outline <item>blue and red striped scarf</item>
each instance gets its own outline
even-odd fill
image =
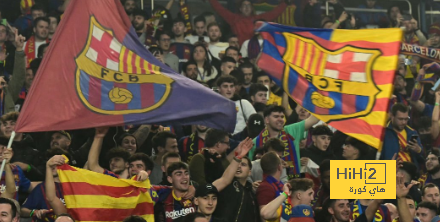
[[[289,178],[293,178],[301,176],[300,175],[299,157],[297,154],[294,143],[294,138],[289,134],[282,130],[279,135],[278,138],[279,139],[285,144],[285,149],[283,157],[283,160],[287,162],[289,164],[290,168],[288,172],[288,174]],[[269,136],[269,132],[266,127],[256,138],[256,146],[259,147],[263,147],[267,140],[271,138]]]

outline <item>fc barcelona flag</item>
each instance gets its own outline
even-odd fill
[[[305,108],[317,117],[335,128],[376,148],[381,149],[387,117],[389,99],[392,95],[394,75],[397,64],[402,33],[401,29],[347,30],[338,30],[297,28],[269,23],[259,23],[257,31],[261,32],[264,39],[263,49],[257,65],[270,74],[276,83],[280,85],[297,103]]]
[[[152,190],[149,180],[143,182],[132,180],[115,178],[111,176],[73,167],[65,164],[57,167],[57,170],[63,190],[64,198],[68,212],[78,221],[121,221],[125,218],[132,215],[137,215],[142,217],[147,221],[154,221],[154,202],[157,197],[153,196],[157,194]]]
[[[22,132],[61,130],[134,124],[145,124],[182,125],[199,124],[230,131],[234,130],[236,116],[234,103],[198,83],[176,73],[172,69],[158,61],[139,41],[130,21],[119,0],[72,0],[69,5],[39,69],[17,123],[16,130]]]

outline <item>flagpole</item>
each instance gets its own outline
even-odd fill
[[[10,139],[8,143],[7,149],[11,148],[12,143],[15,137],[15,131],[13,131],[11,135]],[[3,159],[2,164],[0,170],[1,173],[3,173],[5,167],[6,161],[7,160]]]
[[[143,0],[141,0],[141,8],[143,11],[144,7]]]
[[[151,13],[153,13],[154,9],[154,0],[151,0],[151,11],[152,9]],[[152,14],[152,16],[153,16],[153,15]]]

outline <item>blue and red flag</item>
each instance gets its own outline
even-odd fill
[[[40,67],[16,125],[16,131],[24,132],[74,129],[106,126],[159,123],[165,125],[199,124],[229,131],[234,131],[236,114],[234,103],[200,84],[174,72],[171,68],[160,62],[140,43],[128,17],[119,0],[72,0],[60,24]]]
[[[376,148],[381,149],[387,117],[388,105],[392,93],[395,70],[397,66],[402,31],[398,29],[348,30],[313,29],[290,27],[277,24],[259,22],[257,31],[261,33],[264,39],[263,49],[257,65],[271,75],[274,81],[300,105],[331,126]]]

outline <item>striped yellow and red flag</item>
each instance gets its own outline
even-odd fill
[[[125,218],[132,215],[137,215],[142,217],[147,221],[154,221],[154,205],[150,191],[151,186],[149,180],[143,182],[132,180],[115,178],[107,175],[73,167],[69,165],[65,164],[57,168],[60,181],[62,185],[66,207],[76,221],[121,221]]]
[[[307,28],[290,27],[272,23],[265,23],[259,22],[256,31],[260,32],[264,40],[262,52],[258,61],[258,66],[271,75],[273,80],[289,95],[298,103],[318,118],[344,133],[360,140],[381,151],[387,118],[389,100],[392,94],[395,71],[397,65],[402,35],[402,31],[398,29],[350,30],[311,29]]]

